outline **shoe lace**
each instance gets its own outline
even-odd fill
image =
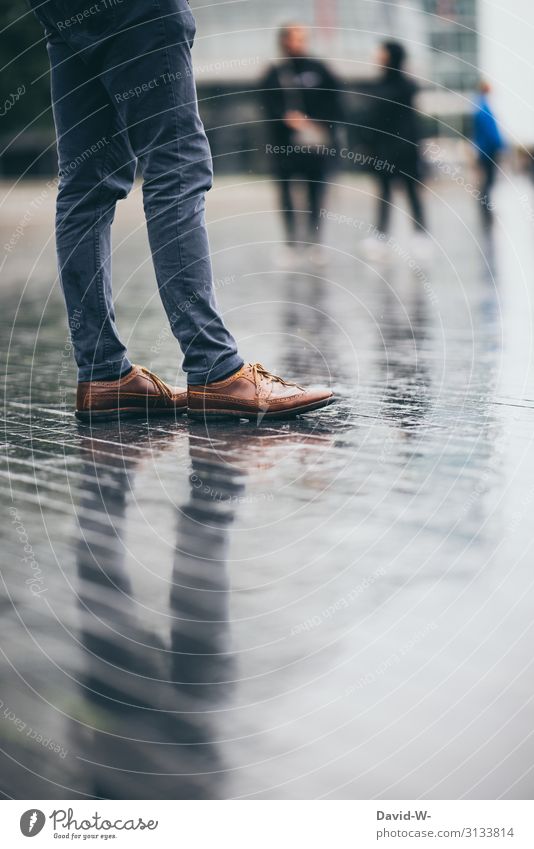
[[[169,388],[167,384],[160,378],[155,374],[148,369],[141,366],[141,371],[152,380],[159,389],[164,396],[170,397],[171,393]]]
[[[296,386],[301,390],[304,388],[297,384],[287,381],[281,377],[270,372],[260,363],[258,362],[252,364],[252,374],[254,381],[256,390],[256,394],[259,394],[262,377],[272,381],[278,382],[285,386]]]

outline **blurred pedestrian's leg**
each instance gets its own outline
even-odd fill
[[[417,181],[414,177],[407,175],[403,175],[403,180],[406,190],[410,206],[412,222],[416,230],[427,232],[426,229],[423,209],[420,196],[420,188]]]
[[[380,193],[378,211],[378,218],[377,229],[383,233],[387,233],[389,228],[391,205],[391,179],[387,173],[381,173],[379,180]]]
[[[313,244],[320,242],[322,221],[320,213],[324,203],[326,188],[326,183],[327,171],[323,161],[323,157],[309,157],[310,161],[306,177],[308,200],[309,207],[308,226],[309,241]]]
[[[279,190],[280,206],[284,224],[286,244],[291,247],[295,245],[296,234],[295,207],[294,208],[293,195],[294,187],[292,183],[290,174],[278,177],[277,183]]]
[[[480,156],[479,163],[482,173],[482,178],[480,190],[480,201],[483,220],[485,224],[491,223],[493,217],[491,197],[496,175],[496,162],[492,157],[486,156]]]

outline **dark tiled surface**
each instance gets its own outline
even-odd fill
[[[531,798],[532,484],[531,271],[530,240],[509,186],[501,197],[505,214],[491,241],[481,235],[471,199],[447,185],[437,188],[431,211],[437,242],[432,259],[413,264],[408,232],[399,212],[397,244],[409,251],[379,266],[364,263],[354,229],[338,223],[328,227],[327,267],[277,271],[272,255],[278,232],[269,186],[241,184],[221,182],[210,200],[211,232],[220,301],[246,355],[303,381],[332,381],[342,397],[338,407],[276,427],[201,425],[163,419],[89,431],[72,417],[73,376],[50,239],[51,195],[43,201],[5,262],[2,307],[6,385],[1,507],[4,520],[0,630],[3,674],[0,714],[0,791],[18,798],[139,797],[518,797]],[[115,235],[117,312],[134,359],[179,380],[177,358],[156,295],[136,196],[121,209]],[[371,218],[369,184],[356,182],[337,189],[328,204],[333,211]],[[1,240],[7,241],[39,188],[28,184],[13,193]]]

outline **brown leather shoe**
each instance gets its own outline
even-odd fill
[[[181,415],[187,411],[187,390],[169,386],[157,376],[144,367],[134,365],[131,370],[125,377],[111,381],[102,381],[82,382],[78,384],[75,416],[82,421],[104,421],[113,419],[165,414]]]
[[[256,418],[259,424],[263,418],[289,418],[324,407],[335,401],[335,395],[328,389],[305,389],[268,372],[260,363],[248,363],[227,379],[203,385],[193,385],[188,387],[188,415],[195,418]]]

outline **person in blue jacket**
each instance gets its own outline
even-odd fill
[[[473,127],[473,139],[477,154],[482,176],[480,191],[480,200],[482,213],[485,223],[491,223],[494,206],[491,199],[491,194],[495,180],[499,155],[502,151],[504,144],[496,119],[489,103],[488,96],[491,89],[488,83],[484,81],[479,86],[480,94],[478,98],[474,114]]]

